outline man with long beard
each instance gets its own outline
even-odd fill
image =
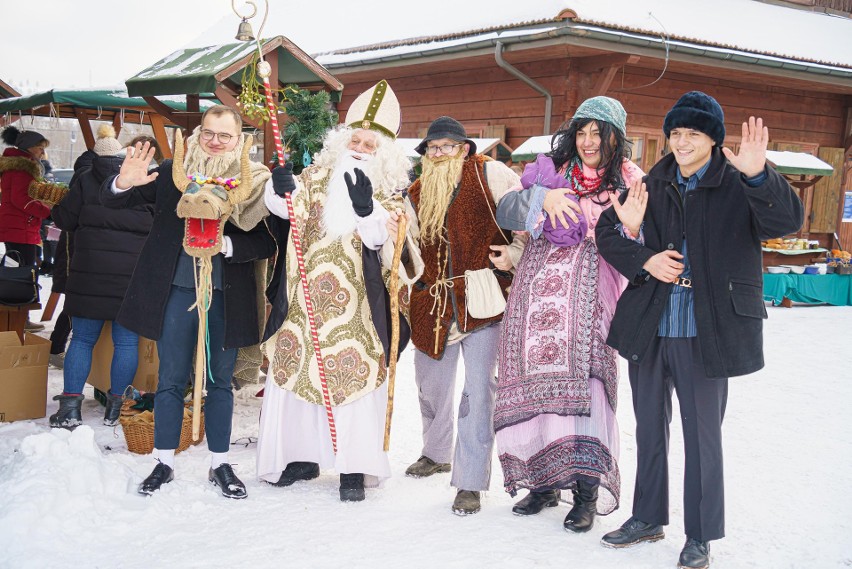
[[[155,404],[154,448],[159,462],[137,490],[141,495],[151,495],[173,479],[175,449],[178,445],[184,413],[184,394],[191,374],[199,321],[194,305],[197,298],[195,260],[186,253],[183,244],[187,223],[177,215],[178,202],[184,195],[178,188],[172,174],[173,164],[168,160],[152,174],[147,170],[155,151],[146,142],[129,149],[118,176],[106,181],[100,199],[105,206],[119,208],[148,202],[154,210],[153,226],[141,252],[116,321],[142,336],[156,340],[159,359],[158,382]],[[240,157],[245,145],[240,114],[230,107],[218,105],[206,110],[199,125],[188,139],[183,171],[194,178],[227,178],[232,185],[252,184],[249,198],[235,206],[223,229],[222,252],[212,257],[212,295],[207,317],[209,366],[204,407],[207,443],[212,455],[208,477],[227,498],[246,498],[246,489],[228,462],[233,409],[232,375],[238,348],[259,343],[260,329],[256,295],[260,283],[256,280],[255,263],[273,256],[276,245],[263,220],[268,213],[263,205],[263,188],[270,173],[262,164],[249,162],[250,180],[242,179]]]
[[[355,99],[347,114],[345,125],[329,132],[313,164],[294,179],[289,166],[274,169],[272,188],[267,187],[266,204],[270,211],[298,229],[316,328],[337,438],[337,451],[333,447],[303,290],[292,236],[279,236],[279,243],[286,243],[286,263],[267,295],[274,301],[263,344],[270,363],[264,395],[258,444],[257,472],[260,478],[279,487],[318,477],[321,468],[332,468],[340,474],[340,500],[361,502],[365,497],[365,489],[390,476],[390,464],[382,446],[388,393],[385,381],[390,334],[385,281],[389,274],[394,245],[387,230],[388,211],[402,207],[402,193],[409,183],[410,162],[394,141],[400,122],[399,103],[384,80]],[[408,260],[399,270],[402,283],[410,283],[418,279],[416,245],[410,242]],[[295,219],[290,219],[285,202],[286,193],[291,194]],[[402,320],[405,330],[401,337],[407,342],[407,324]]]
[[[419,390],[424,442],[422,456],[405,471],[409,476],[422,477],[451,470],[454,386],[459,353],[464,357],[465,384],[460,405],[451,484],[458,491],[451,510],[458,515],[474,514],[480,510],[480,492],[489,488],[491,456],[494,441],[493,418],[496,385],[495,372],[502,309],[485,314],[475,309],[476,300],[504,302],[511,279],[512,259],[519,250],[498,227],[494,216],[496,205],[507,191],[520,183],[519,176],[503,164],[476,153],[475,143],[467,137],[463,126],[452,118],[444,116],[434,120],[416,151],[422,155],[422,177],[409,188],[409,198],[419,226],[418,244],[424,264],[423,276],[412,288],[410,308],[413,342],[415,346],[415,377]],[[498,284],[490,290],[500,298],[474,298],[466,272],[485,270],[478,275],[494,279],[488,273],[492,268]],[[396,218],[393,214],[388,230],[394,234]]]

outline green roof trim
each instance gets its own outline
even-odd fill
[[[0,113],[26,111],[51,104],[60,104],[92,109],[117,110],[124,108],[138,108],[142,110],[149,110],[149,105],[144,99],[137,97],[130,97],[125,89],[119,88],[112,89],[95,89],[61,90],[55,89],[30,95],[4,99],[0,99]],[[186,105],[184,101],[166,99],[161,102],[176,110],[186,110]],[[202,105],[211,104],[204,101]]]
[[[242,78],[242,71],[257,50],[257,42],[241,42],[198,48],[181,49],[155,63],[126,81],[128,92],[131,96],[156,96],[215,92],[220,82],[227,79],[239,85]],[[322,83],[329,86],[331,91],[342,90],[342,85],[321,66],[283,36],[262,40],[261,45],[265,55],[274,50],[278,58],[278,77],[280,82],[290,84],[301,84]],[[234,70],[225,77],[221,74]]]

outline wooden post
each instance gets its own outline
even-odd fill
[[[172,159],[172,153],[165,127],[165,122],[162,116],[152,112],[149,117],[154,136],[161,150],[164,159]]]

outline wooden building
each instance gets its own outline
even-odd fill
[[[852,0],[799,0],[788,2],[739,1],[740,14],[727,17],[710,12],[719,2],[661,2],[669,10],[641,18],[637,1],[564,1],[539,9],[540,18],[518,23],[507,10],[506,24],[347,48],[316,55],[316,59],[346,85],[338,110],[343,115],[355,97],[380,79],[387,79],[399,98],[403,115],[401,137],[419,137],[435,117],[448,114],[463,122],[471,136],[499,137],[513,148],[530,137],[554,132],[586,97],[604,94],[621,100],[628,113],[628,131],[633,143],[634,160],[647,171],[667,150],[661,127],[666,112],[682,93],[701,89],[715,97],[726,111],[727,146],[738,146],[742,122],[751,115],[762,116],[770,128],[773,149],[809,152],[834,166],[834,176],[824,178],[815,186],[809,232],[828,246],[837,232],[847,249],[852,247],[852,223],[839,222],[843,190],[852,191]],[[751,30],[760,21],[765,29]],[[731,37],[744,40],[733,45]]]

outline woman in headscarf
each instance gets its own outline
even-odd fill
[[[618,467],[619,435],[616,419],[617,375],[616,353],[605,342],[618,297],[627,282],[598,255],[593,232],[602,211],[643,172],[629,160],[630,149],[626,134],[626,112],[617,100],[598,96],[582,103],[572,119],[551,138],[552,151],[526,166],[522,179],[523,189],[505,196],[498,206],[498,221],[505,229],[526,230],[531,234],[517,268],[506,307],[500,349],[495,417],[496,440],[506,489],[513,496],[523,487],[531,492],[512,508],[516,515],[532,515],[558,505],[562,490],[571,490],[574,505],[564,520],[565,530],[582,533],[591,529],[596,513],[606,515],[618,507],[620,480]]]

